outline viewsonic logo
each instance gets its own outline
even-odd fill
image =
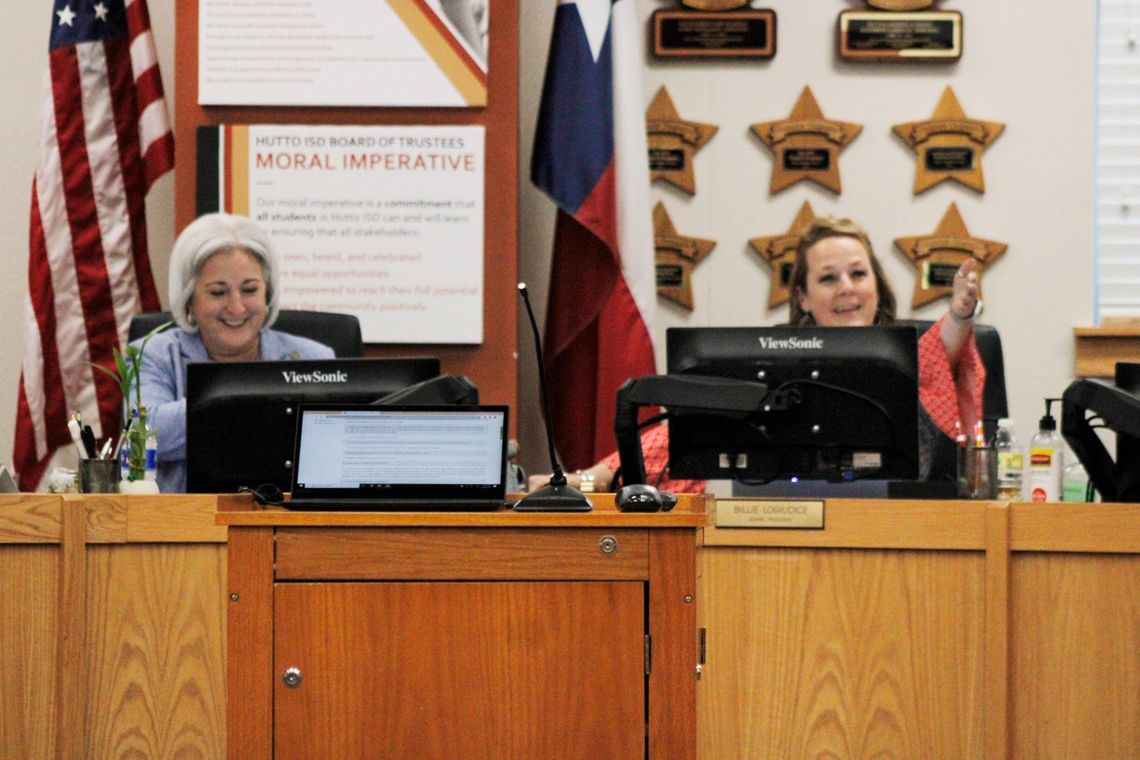
[[[761,336],[758,338],[761,349],[768,350],[822,350],[824,346],[823,338],[813,337],[805,339],[796,337],[792,337],[776,339],[766,336]]]
[[[317,371],[305,373],[300,373],[292,370],[282,371],[283,379],[288,384],[327,383],[347,383],[349,378],[347,373],[339,370],[334,372],[321,372]]]

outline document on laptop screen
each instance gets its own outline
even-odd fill
[[[502,453],[505,419],[500,411],[389,411],[378,410],[305,410],[297,459],[297,482],[308,488],[351,488],[393,484],[464,484],[497,485],[502,477]]]

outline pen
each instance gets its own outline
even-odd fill
[[[104,443],[100,450],[99,455],[99,459],[107,459],[112,449],[112,445],[114,442],[112,438],[107,438]]]
[[[90,425],[84,425],[81,429],[80,433],[83,446],[87,454],[87,458],[92,459],[97,458],[97,449],[96,438]]]
[[[128,433],[130,429],[133,418],[129,417],[128,418],[114,447],[113,452],[113,458],[118,459],[120,455],[121,449],[124,442],[127,438]]]

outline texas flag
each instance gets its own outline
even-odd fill
[[[626,379],[656,372],[650,330],[655,300],[654,253],[641,80],[642,38],[635,0],[561,0],[557,8],[532,161],[532,181],[558,205],[545,334],[546,364],[550,406],[563,465],[570,469],[585,468],[614,450],[615,392]]]

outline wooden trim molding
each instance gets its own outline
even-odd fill
[[[1111,324],[1099,327],[1078,327],[1073,330],[1074,336],[1075,375],[1079,377],[1099,377],[1110,378],[1114,376],[1116,362],[1124,361],[1140,361],[1140,324],[1130,325]]]

